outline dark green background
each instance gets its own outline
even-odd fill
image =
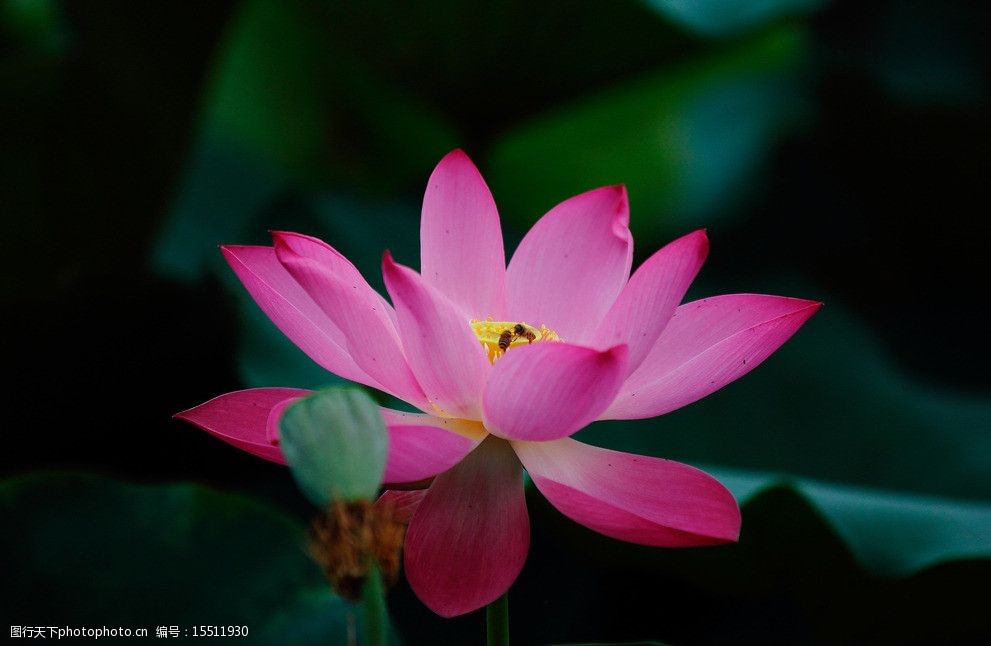
[[[677,235],[707,226],[712,253],[689,297],[736,291],[776,293],[821,300],[827,305],[764,366],[704,401],[651,421],[598,424],[580,434],[588,442],[696,463],[721,477],[745,504],[740,545],[691,551],[650,550],[602,538],[562,517],[531,491],[532,552],[511,597],[513,639],[519,644],[653,639],[673,643],[984,643],[991,639],[986,603],[991,563],[991,386],[986,326],[989,146],[988,6],[977,2],[710,1],[423,3],[248,0],[242,3],[1,1],[0,9],[0,192],[5,389],[2,504],[3,622],[13,625],[100,625],[249,624],[253,642],[343,643],[348,608],[329,595],[303,550],[301,529],[312,512],[284,469],[237,451],[169,417],[222,392],[250,386],[315,386],[334,382],[285,341],[248,299],[215,250],[220,243],[265,243],[268,229],[289,228],[323,237],[350,257],[377,287],[382,249],[416,266],[419,201],[431,168],[450,148],[461,147],[476,161],[495,193],[509,249],[552,204],[595,186],[623,182],[629,187],[637,262]],[[475,643],[483,636],[481,613],[446,622],[430,614],[401,582],[388,601],[404,644]]]

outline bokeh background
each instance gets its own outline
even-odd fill
[[[743,535],[736,546],[686,551],[653,550],[605,539],[565,519],[531,490],[532,552],[511,597],[512,634],[518,644],[655,639],[674,644],[777,643],[986,643],[991,640],[987,585],[991,577],[991,383],[984,304],[988,296],[989,5],[981,2],[777,0],[431,3],[284,1],[169,2],[6,0],[0,2],[0,181],[5,405],[0,491],[3,624],[41,626],[248,624],[255,643],[344,643],[349,607],[332,597],[302,549],[303,529],[312,512],[285,471],[171,419],[172,414],[223,392],[251,386],[320,386],[336,382],[287,342],[250,301],[216,251],[220,243],[266,243],[268,229],[295,229],[328,239],[380,287],[379,259],[387,246],[402,263],[418,266],[418,211],[427,176],[444,152],[462,146],[479,165],[499,205],[509,249],[552,204],[597,185],[627,183],[638,263],[671,238],[707,226],[713,250],[689,298],[734,291],[775,293],[821,300],[827,305],[790,342],[750,375],[696,404],[657,419],[592,425],[580,438],[591,443],[691,462],[722,477],[744,506]],[[482,613],[448,621],[432,616],[402,582],[388,597],[398,638],[407,644],[480,643]]]

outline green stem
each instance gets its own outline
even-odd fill
[[[377,562],[372,557],[367,578],[363,590],[364,619],[365,637],[364,643],[370,646],[388,646],[389,622],[382,580]]]
[[[487,606],[486,612],[487,622],[487,642],[488,646],[509,646],[509,611],[508,590],[505,594]]]

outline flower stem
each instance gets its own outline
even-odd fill
[[[508,591],[487,606],[486,612],[487,622],[487,642],[488,646],[509,646],[509,610]]]
[[[388,614],[386,606],[383,584],[377,562],[372,557],[363,591],[364,621],[365,635],[364,643],[370,646],[386,646],[388,642],[389,626]]]

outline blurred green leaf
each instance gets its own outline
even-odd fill
[[[345,643],[354,608],[332,594],[316,565],[307,558],[302,526],[279,512],[244,497],[222,493],[194,484],[154,485],[127,484],[100,477],[75,474],[39,474],[9,479],[0,484],[0,509],[7,520],[16,519],[17,529],[0,534],[0,547],[4,554],[4,612],[20,625],[108,625],[150,629],[160,625],[247,625],[250,633],[243,643],[260,644],[309,643]]]
[[[247,0],[233,22],[222,47],[206,98],[204,120],[225,136],[263,155],[301,182],[324,182],[336,175],[352,181],[388,186],[420,174],[457,143],[458,137],[446,123],[387,83],[383,83],[346,48],[340,46],[330,33],[330,19],[319,2],[306,1]]]
[[[280,424],[280,446],[296,481],[308,498],[318,507],[325,507],[335,500],[375,499],[385,467],[388,439],[384,422],[377,406],[365,392],[356,388],[335,388],[321,391],[303,398],[290,406],[283,415]]]
[[[339,0],[326,5],[333,40],[358,56],[383,78],[445,114],[464,128],[470,149],[487,142],[513,122],[547,108],[599,90],[638,73],[687,57],[707,45],[666,21],[657,12],[638,1],[575,3],[569,0],[550,0],[538,3],[517,0],[488,3],[467,3],[460,0],[439,0],[417,3],[386,1]]]
[[[330,89],[327,83],[318,80],[329,71],[332,61],[328,60],[319,23],[307,17],[305,3],[250,0],[245,2],[230,24],[211,75],[205,100],[204,121],[229,140],[238,142],[248,150],[266,156],[278,166],[305,177],[312,177],[325,158],[330,130]]]
[[[456,143],[457,137],[446,124],[375,77],[359,60],[329,35],[330,19],[320,2],[304,1],[248,0],[231,25],[215,67],[205,105],[205,120],[223,135],[267,157],[300,181],[326,181],[329,171],[354,179],[357,173],[372,181],[376,174],[399,171],[420,173]]]
[[[770,487],[787,486],[805,498],[810,506],[826,519],[858,560],[873,571],[886,576],[904,576],[943,561],[973,558],[991,558],[991,505],[935,497],[853,487],[800,478],[790,478],[777,475],[727,470],[716,467],[705,469],[724,483],[743,504]]]
[[[819,9],[826,4],[826,0],[645,0],[646,4],[679,25],[691,30],[707,36],[725,36],[748,30],[783,17],[807,13]]]
[[[494,148],[487,173],[502,213],[524,226],[559,201],[597,186],[624,183],[629,187],[632,209],[631,226],[638,241],[657,242],[674,232],[708,224],[728,213],[756,173],[768,147],[796,107],[796,73],[805,56],[806,40],[802,31],[782,27],[703,60],[650,76],[543,116],[508,133]]]
[[[394,192],[410,183],[424,181],[438,158],[457,145],[459,137],[444,121],[371,73],[353,54],[330,37],[322,3],[305,0],[247,0],[235,16],[221,44],[204,95],[199,133],[174,205],[154,251],[153,264],[158,271],[184,281],[201,279],[212,262],[218,244],[243,242],[272,227],[269,222],[259,222],[259,212],[285,191],[340,184],[369,193]]]
[[[223,265],[218,246],[227,243],[238,243],[253,239],[270,228],[258,222],[259,214],[278,194],[285,182],[260,155],[242,149],[210,128],[206,128],[201,134],[189,161],[185,175],[169,215],[152,251],[151,262],[156,271],[177,280],[191,282],[202,279],[209,268]],[[255,224],[263,229],[259,232],[252,231]]]
[[[36,53],[59,53],[66,42],[65,28],[59,4],[53,0],[0,0],[0,34],[20,43]]]

